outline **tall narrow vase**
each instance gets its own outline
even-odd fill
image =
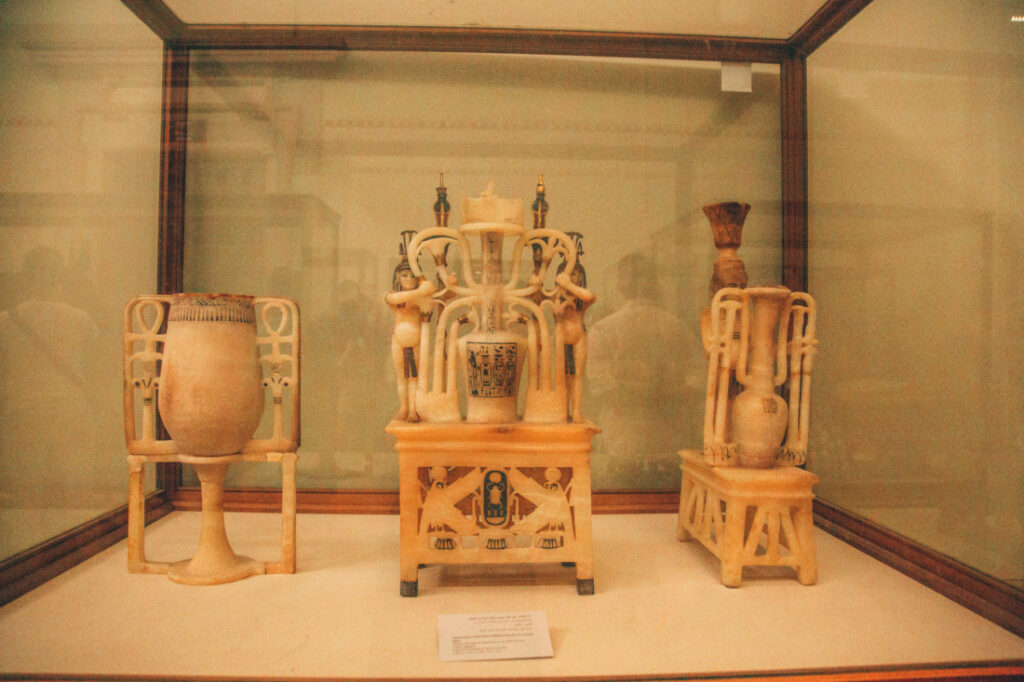
[[[168,432],[183,452],[198,456],[228,455],[239,452],[258,427],[262,414],[264,401],[261,370],[256,339],[254,297],[216,294],[178,294],[173,297],[169,312],[158,398],[159,412]]]
[[[477,423],[512,423],[518,420],[518,385],[525,358],[526,346],[521,337],[505,328],[506,303],[502,260],[503,242],[506,237],[517,237],[523,233],[523,205],[521,199],[506,199],[493,194],[493,181],[480,197],[463,199],[461,233],[469,235],[479,235],[481,242],[481,281],[478,289],[480,298],[477,329],[459,340],[458,346],[466,384],[466,421]]]
[[[733,400],[731,417],[733,440],[736,444],[739,462],[742,467],[765,468],[775,466],[788,423],[788,409],[786,403],[775,391],[775,369],[779,320],[791,293],[788,288],[771,286],[745,289],[749,302],[750,321],[747,342],[748,354],[741,358],[737,370],[737,379],[745,389]]]
[[[483,277],[481,292],[481,308],[479,328],[459,341],[459,352],[465,369],[467,405],[466,421],[477,423],[511,423],[517,420],[518,385],[521,369],[525,362],[525,346],[520,336],[505,328],[501,262],[503,234],[495,231],[482,233]]]

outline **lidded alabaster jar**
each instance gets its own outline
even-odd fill
[[[260,422],[264,403],[263,380],[258,352],[254,300],[251,296],[197,293],[173,294],[169,310],[158,399],[159,413],[169,434],[183,452],[199,456],[213,456],[237,453],[253,435]]]
[[[458,346],[466,383],[467,408],[466,421],[473,423],[508,423],[517,421],[517,400],[519,381],[526,356],[526,345],[521,336],[505,328],[504,279],[502,269],[503,240],[507,236],[517,236],[523,233],[523,201],[517,198],[502,198],[493,193],[493,180],[479,197],[462,199],[463,222],[460,229],[463,234],[480,234],[482,256],[479,323],[474,331],[459,339]]]

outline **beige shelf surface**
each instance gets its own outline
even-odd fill
[[[0,673],[85,673],[100,674],[307,677],[547,677],[702,673],[968,662],[1024,659],[1023,640],[817,529],[819,582],[803,587],[785,570],[746,571],[741,589],[721,586],[717,561],[696,542],[676,542],[674,514],[594,516],[595,596],[577,596],[571,567],[429,567],[420,571],[420,597],[399,597],[399,516],[303,515],[298,518],[298,574],[254,577],[224,586],[194,587],[175,584],[162,575],[128,574],[123,541],[0,609]],[[517,661],[441,663],[437,655],[437,614],[545,610],[551,630],[555,658]],[[157,521],[147,531],[147,552],[153,561],[188,558],[198,538],[199,513],[177,512]],[[228,532],[237,553],[273,560],[280,546],[278,515],[228,513]]]

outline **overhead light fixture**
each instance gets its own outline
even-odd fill
[[[1011,23],[1024,23],[1024,15],[1013,15],[1010,19]]]

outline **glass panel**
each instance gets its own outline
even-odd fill
[[[810,197],[810,289],[819,302],[821,351],[816,366],[811,468],[822,477],[818,495],[1003,580],[1024,587],[1024,422],[1017,413],[1024,402],[1023,362],[1024,203],[1019,172],[1024,145],[1024,24],[1010,22],[1014,2],[959,3],[922,1],[873,3],[809,59]]]
[[[164,0],[184,22],[210,24],[385,25],[389,26],[504,27],[606,31],[619,31],[782,38],[788,38],[823,4],[824,0],[647,0],[641,6],[619,0],[590,0],[583,4],[576,2],[556,3],[543,0],[448,0],[444,3],[406,2],[399,0],[304,0],[300,1],[234,0],[230,2],[210,2],[206,0]]]
[[[186,289],[284,295],[299,300],[304,326],[303,422],[299,485],[312,488],[396,489],[398,460],[384,427],[398,409],[389,348],[392,314],[382,297],[391,287],[401,230],[431,227],[438,173],[444,171],[456,227],[462,196],[477,196],[493,178],[498,194],[533,201],[538,172],[543,172],[550,209],[548,227],[585,233],[587,282],[599,299],[588,311],[590,355],[584,413],[604,430],[595,442],[594,481],[599,489],[673,489],[679,485],[678,448],[700,444],[705,368],[697,327],[715,252],[702,204],[737,199],[753,204],[743,247],[752,281],[777,282],[780,270],[778,67],[755,67],[752,93],[721,93],[719,64],[441,54],[373,53],[200,52],[192,55],[185,274]],[[236,467],[235,485],[265,485],[259,467]]]
[[[42,3],[26,0],[5,2],[0,15],[0,79],[3,95],[0,99],[0,371],[0,559],[12,555],[126,502],[127,467],[123,423],[121,349],[122,308],[131,296],[154,290],[156,278],[162,43],[120,3],[85,0]]]

